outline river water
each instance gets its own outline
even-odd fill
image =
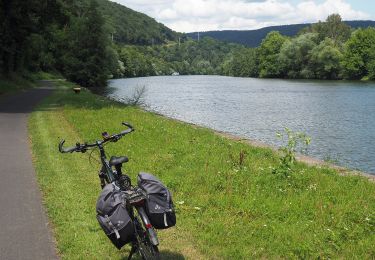
[[[135,90],[144,87],[146,91],[143,97],[147,109],[160,113],[169,117],[219,130],[242,137],[260,141],[273,145],[281,146],[281,141],[276,137],[276,133],[287,127],[295,131],[302,131],[312,138],[307,154],[325,160],[329,160],[339,165],[375,174],[375,83],[331,81],[306,81],[271,79],[238,78],[219,76],[160,76],[111,80],[106,91],[106,95],[117,100],[122,100],[131,97]]]

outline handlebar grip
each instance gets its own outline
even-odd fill
[[[126,126],[130,129],[127,129],[119,133],[121,134],[118,135],[122,135],[120,136],[130,133],[135,130],[133,127],[133,126],[126,122],[122,122],[122,125]]]
[[[60,153],[61,153],[65,152],[63,150],[63,144],[66,142],[64,141],[66,140],[62,139],[59,144],[58,147]]]
[[[64,148],[63,147],[63,146],[65,142],[65,141],[66,140],[62,139],[59,144],[59,152],[62,153],[67,153],[71,152],[70,153],[75,151],[76,149],[76,147]]]
[[[131,125],[127,122],[122,122],[122,125],[126,126],[131,129],[134,130],[133,126]]]

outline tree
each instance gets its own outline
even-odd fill
[[[31,0],[27,1],[15,0],[9,1],[1,0],[0,3],[0,62],[0,73],[4,74],[15,73],[22,73],[30,70],[35,71],[42,69],[53,69],[56,65],[58,55],[59,57],[58,38],[59,32],[61,32],[63,27],[69,20],[68,16],[65,12],[61,1],[51,0]]]
[[[299,36],[298,37],[284,43],[281,49],[279,54],[277,63],[281,65],[280,71],[280,75],[285,77],[292,78],[309,78],[313,77],[312,73],[307,66],[309,62],[310,55],[310,51],[316,46],[316,42],[317,34],[311,33],[307,33]]]
[[[359,29],[352,33],[351,37],[346,43],[344,47],[344,55],[342,63],[344,70],[344,77],[348,79],[361,79],[371,73],[372,68],[375,57],[375,28],[370,27],[366,29]]]
[[[373,80],[375,80],[375,59],[373,59],[373,60],[369,62],[368,67],[368,79]]]
[[[326,33],[328,38],[332,39],[335,46],[336,46],[340,43],[344,43],[345,42],[349,39],[351,32],[350,26],[349,26],[343,22],[340,15],[338,14],[333,14],[329,16],[328,16],[326,20]]]
[[[13,72],[22,71],[27,63],[27,54],[29,49],[28,40],[31,34],[37,31],[39,20],[41,5],[39,1],[34,0],[26,1],[18,0],[6,1],[2,0],[0,3],[1,6],[0,15],[0,73],[4,74],[8,74]]]
[[[375,56],[374,59],[371,60],[368,65],[368,79],[373,80],[375,80]]]
[[[340,14],[332,14],[327,17],[326,22],[319,22],[312,25],[306,29],[301,31],[304,33],[309,32],[318,34],[318,41],[321,42],[326,38],[330,38],[333,42],[335,46],[341,45],[346,42],[349,38],[351,33],[351,27],[346,24],[342,21]]]
[[[266,37],[262,42],[259,48],[259,77],[280,77],[280,67],[278,63],[278,57],[280,50],[282,46],[289,38],[282,36],[279,32],[273,31],[268,33]]]
[[[94,0],[90,0],[87,10],[80,12],[77,9],[76,11],[83,15],[73,18],[69,34],[69,49],[66,54],[64,60],[64,74],[71,80],[83,86],[88,87],[104,86],[108,77],[111,73],[109,65],[115,63],[108,60],[112,56],[108,50],[109,42],[109,36],[104,30],[104,20],[99,11],[97,2]]]
[[[242,77],[257,77],[259,73],[258,70],[258,55],[256,49],[252,48],[245,48],[238,50],[226,60],[223,63],[223,68],[224,74],[233,76]]]
[[[314,72],[314,77],[318,79],[339,79],[341,72],[341,67],[342,55],[338,48],[335,46],[334,42],[329,38],[327,38],[311,50],[309,63],[310,71]]]

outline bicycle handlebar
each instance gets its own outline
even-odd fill
[[[58,148],[61,153],[85,152],[90,148],[96,147],[101,145],[109,141],[115,142],[122,138],[123,136],[132,132],[135,130],[130,124],[126,122],[122,122],[122,125],[126,126],[129,128],[117,134],[114,134],[110,136],[104,136],[104,140],[100,140],[95,142],[95,143],[90,144],[86,143],[84,144],[76,143],[76,146],[65,148],[63,146],[65,142],[63,138],[60,142]]]

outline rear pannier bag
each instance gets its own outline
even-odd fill
[[[146,211],[151,223],[155,228],[160,229],[165,229],[174,226],[176,223],[176,217],[173,203],[170,191],[163,184],[163,183],[154,176],[150,174],[142,172],[138,174],[138,186],[144,190],[147,194],[146,207]]]
[[[119,249],[126,244],[132,241],[134,237],[134,227],[128,212],[126,209],[125,204],[123,199],[123,195],[120,190],[116,189],[113,184],[107,184],[103,189],[97,201],[96,207],[97,215],[97,219],[101,227],[105,233],[114,245]]]

